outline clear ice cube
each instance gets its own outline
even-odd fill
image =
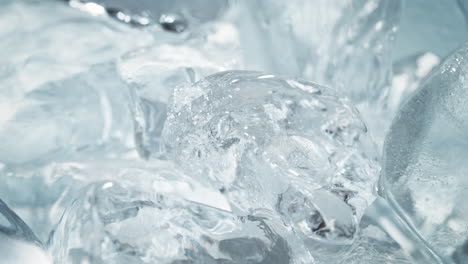
[[[0,134],[2,138],[9,138],[0,143],[0,162],[9,165],[15,165],[34,162],[45,162],[49,159],[65,159],[79,155],[90,158],[99,156],[104,157],[108,156],[113,157],[120,155],[128,151],[132,144],[132,126],[127,104],[127,87],[120,79],[113,63],[92,66],[88,71],[63,80],[49,82],[27,93],[19,101],[13,101],[7,96],[0,98],[0,105],[5,106],[0,123]]]
[[[5,166],[0,172],[0,177],[2,180],[0,187],[0,195],[9,205],[31,228],[40,239],[46,241],[50,231],[57,222],[62,212],[61,208],[57,208],[56,204],[61,200],[68,201],[68,196],[81,187],[89,180],[90,180],[83,170],[83,164],[78,162],[51,162],[41,166]]]
[[[175,170],[155,166],[153,170],[131,169],[121,169],[119,175],[110,180],[93,183],[82,190],[69,205],[49,241],[49,250],[57,263],[89,262],[94,263],[257,263],[303,263],[294,260],[293,252],[298,251],[289,246],[288,241],[284,238],[288,236],[283,229],[284,237],[278,234],[275,228],[276,224],[270,221],[275,215],[237,216],[231,212],[193,200],[197,195],[191,194],[198,193],[206,197],[207,193],[201,186]],[[224,199],[218,194],[211,197],[211,203]]]
[[[468,169],[466,165],[467,151],[466,133],[468,130],[466,101],[468,97],[467,90],[468,64],[468,45],[466,44],[447,59],[422,86],[408,102],[402,106],[387,135],[384,151],[384,168],[381,183],[381,192],[397,210],[402,215],[407,216],[418,231],[441,256],[449,258],[456,248],[462,245],[468,237],[468,208],[463,200],[466,196],[468,183],[466,176]]]
[[[264,207],[275,210],[282,215],[284,221],[289,224],[306,239],[348,242],[354,237],[357,219],[361,218],[364,208],[373,200],[372,187],[376,180],[377,174],[373,144],[356,110],[348,105],[347,100],[336,97],[329,88],[313,83],[297,79],[289,79],[258,72],[228,71],[212,75],[192,85],[181,86],[175,89],[163,135],[168,157],[180,164],[200,181],[208,183],[227,196],[234,211],[245,212]]]
[[[226,22],[217,22],[202,27],[187,37],[173,39],[164,37],[152,46],[132,51],[124,55],[119,61],[118,68],[122,77],[129,85],[131,96],[131,106],[133,117],[137,148],[141,156],[145,158],[154,157],[159,157],[164,154],[161,138],[162,129],[167,116],[167,104],[174,87],[195,82],[208,75],[222,70],[241,68],[243,67],[239,41],[238,31],[233,24]]]
[[[7,91],[14,96],[19,96],[36,88],[47,82],[60,80],[88,70],[91,65],[110,61],[129,51],[142,46],[148,45],[155,38],[146,32],[134,30],[111,20],[91,16],[85,13],[69,8],[65,5],[52,1],[13,1],[1,7],[0,22],[3,26],[0,30],[0,36],[5,40],[0,43],[0,47],[2,51],[0,73],[0,83],[2,87],[2,93]]]
[[[124,83],[119,82],[119,77],[112,65],[112,61],[128,51],[149,44],[153,39],[152,34],[132,29],[100,17],[93,17],[53,1],[11,1],[2,5],[2,24],[1,37],[6,40],[0,44],[3,54],[0,60],[0,85],[3,87],[0,92],[0,126],[2,136],[17,140],[4,140],[0,145],[1,153],[0,162],[8,164],[17,164],[40,159],[46,159],[47,155],[71,144],[74,149],[83,149],[111,141],[119,137],[127,144],[127,129],[121,129],[128,125],[131,134],[131,123],[127,117],[127,90]],[[120,129],[114,126],[120,124]],[[50,17],[49,13],[56,14]]]

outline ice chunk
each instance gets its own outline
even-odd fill
[[[207,25],[194,32],[188,37],[170,41],[164,38],[159,44],[133,51],[123,56],[119,62],[119,71],[123,78],[128,84],[131,91],[131,107],[133,114],[137,147],[141,156],[146,158],[150,156],[157,157],[163,154],[161,139],[161,131],[167,115],[167,105],[169,97],[175,87],[180,85],[194,82],[208,75],[222,70],[242,68],[242,62],[238,32],[234,25],[226,22],[220,22]]]
[[[193,85],[183,86],[175,89],[163,135],[169,158],[174,160],[203,182],[209,183],[226,195],[235,211],[247,212],[262,207],[276,210],[283,215],[283,219],[294,226],[295,230],[307,238],[336,241],[350,241],[356,230],[356,221],[373,198],[372,187],[376,179],[376,166],[373,159],[372,143],[366,132],[366,128],[355,109],[349,106],[346,101],[335,96],[327,87],[297,79],[289,79],[259,72],[229,71],[215,74]]]
[[[54,157],[61,160],[78,155],[90,158],[98,156],[117,156],[128,151],[132,143],[132,126],[127,104],[127,89],[125,84],[120,80],[113,64],[104,64],[91,67],[89,71],[60,81],[48,82],[39,88],[25,94],[23,99],[14,102],[9,96],[0,97],[0,104],[8,110],[2,117],[0,121],[0,136],[9,140],[3,140],[0,144],[0,162],[7,164],[21,164],[29,162],[40,162]]]
[[[66,211],[52,237],[49,248],[56,262],[63,263],[89,262],[96,263],[243,263],[293,263],[292,250],[285,239],[277,234],[269,224],[269,218],[251,216],[239,217],[230,212],[180,198],[176,190],[164,193],[156,191],[146,192],[140,189],[141,184],[133,184],[129,181],[119,183],[115,180],[92,184],[84,189]],[[170,188],[175,185],[165,182],[166,186]]]
[[[244,5],[240,12],[239,21],[243,46],[246,53],[248,69],[259,69],[281,74],[302,77],[332,86],[356,102],[376,101],[381,95],[382,89],[389,84],[389,74],[391,69],[390,44],[394,34],[399,17],[402,1],[385,0],[345,1],[339,0],[303,1],[299,0],[289,1],[277,1],[273,0],[251,1],[239,1]]]
[[[465,164],[468,157],[466,135],[468,128],[468,119],[466,101],[467,95],[468,61],[468,46],[466,43],[462,48],[449,57],[434,73],[407,103],[403,105],[392,125],[386,139],[384,154],[384,169],[381,184],[381,192],[402,215],[407,216],[420,233],[441,256],[451,256],[455,248],[463,244],[468,235],[468,208],[463,201],[467,194],[468,184],[466,177],[468,168]]]
[[[387,128],[390,121],[387,111],[387,93],[391,84],[392,46],[399,20],[403,1],[383,0],[344,1],[338,0],[303,1],[299,0],[287,1],[264,0],[258,1],[240,1],[239,14],[233,16],[240,28],[242,48],[246,59],[244,69],[253,69],[300,77],[330,86],[339,91],[340,95],[347,96],[363,114],[363,118],[371,128],[371,133],[376,134],[379,146],[383,140],[382,126]]]

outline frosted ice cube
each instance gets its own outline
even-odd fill
[[[228,71],[212,75],[192,85],[179,87],[175,89],[163,135],[169,158],[174,160],[203,182],[208,182],[227,196],[234,211],[248,212],[256,208],[271,208],[282,214],[285,221],[292,224],[296,230],[306,238],[335,241],[349,241],[355,234],[356,224],[367,204],[373,200],[372,187],[377,178],[372,143],[366,132],[366,128],[355,109],[349,106],[346,101],[335,96],[329,88],[301,80],[284,78],[258,72]]]
[[[440,255],[447,257],[451,255],[457,246],[461,246],[468,237],[468,209],[463,201],[467,194],[468,183],[466,177],[468,169],[466,165],[467,152],[466,147],[466,132],[468,131],[466,99],[468,97],[467,90],[468,64],[468,47],[466,43],[462,48],[449,57],[434,73],[407,103],[403,105],[392,125],[386,139],[384,154],[384,168],[381,184],[381,192],[397,210],[402,215],[407,216],[419,232]]]
[[[66,211],[52,237],[49,249],[57,263],[89,262],[122,263],[263,263],[301,263],[293,261],[292,251],[286,240],[277,234],[268,223],[268,218],[250,216],[239,217],[229,212],[181,198],[175,190],[163,193],[157,191],[145,192],[140,189],[141,183],[132,186],[131,182],[107,181],[93,184],[84,189]],[[166,182],[167,187],[175,186]]]

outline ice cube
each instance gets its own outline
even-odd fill
[[[176,174],[175,166],[167,162],[155,161],[147,163],[136,160],[112,160],[99,159],[94,161],[80,160],[61,162],[51,162],[41,167],[28,167],[24,166],[16,167],[6,167],[1,171],[2,185],[0,185],[0,195],[21,217],[35,232],[42,240],[46,240],[50,232],[59,220],[64,210],[72,200],[78,190],[91,183],[99,181],[118,179],[135,183],[140,189],[144,189],[145,184],[149,185],[145,190],[152,192],[156,191],[163,194],[169,192],[177,192],[181,197],[194,202],[201,203],[228,211],[232,210],[223,196],[218,191],[205,188],[188,177],[183,178],[182,173]],[[163,174],[163,179],[156,177]]]
[[[45,162],[52,158],[65,160],[71,157],[79,155],[90,158],[99,156],[104,157],[114,157],[125,154],[132,145],[132,126],[127,104],[127,89],[117,73],[113,63],[93,66],[87,72],[59,81],[48,82],[39,88],[25,94],[23,98],[17,101],[13,101],[7,96],[0,98],[0,105],[4,105],[7,111],[2,113],[2,117],[0,121],[0,134],[2,138],[9,138],[0,142],[0,162],[9,165],[36,162]]]
[[[158,184],[145,186],[148,191],[151,186],[173,188],[164,192],[155,191],[147,192],[140,188],[146,185],[142,182],[136,183],[130,178],[126,181],[106,181],[89,185],[81,192],[67,209],[52,237],[49,249],[56,262],[63,263],[89,262],[96,263],[254,263],[302,263],[294,261],[292,255],[295,249],[290,248],[288,242],[275,231],[269,224],[270,219],[256,216],[237,216],[229,212],[203,204],[184,199],[176,189],[178,185],[174,181],[164,182],[165,175],[158,175],[156,171],[154,175],[159,179]],[[178,184],[188,185],[184,180]]]
[[[234,25],[226,22],[219,22],[204,26],[192,33],[189,37],[173,40],[163,39],[153,46],[136,50],[124,55],[119,62],[119,71],[123,79],[127,81],[131,94],[131,107],[133,115],[137,147],[141,156],[145,158],[158,157],[164,154],[161,141],[161,131],[167,115],[167,104],[174,87],[185,84],[194,82],[208,75],[222,70],[242,68],[242,62],[238,32]]]
[[[153,41],[154,37],[150,33],[132,29],[111,20],[91,16],[70,8],[65,5],[52,1],[13,1],[2,7],[0,18],[2,26],[0,36],[5,40],[0,43],[0,47],[2,51],[0,73],[0,82],[3,88],[2,93],[7,91],[12,95],[20,96],[42,85],[47,82],[59,80],[70,77],[78,73],[87,71],[91,65],[110,61],[131,50],[147,45]]]
[[[238,71],[228,71],[212,75],[192,85],[183,86],[175,89],[163,135],[169,159],[174,160],[202,182],[208,183],[226,195],[234,211],[246,212],[263,207],[278,211],[289,224],[306,239],[349,242],[356,232],[356,219],[360,218],[367,204],[373,200],[372,188],[377,176],[372,142],[366,132],[366,128],[355,109],[349,106],[346,100],[335,96],[330,88],[298,79],[291,79],[258,72]]]
[[[245,51],[247,60],[247,69],[258,69],[269,72],[301,77],[331,86],[348,96],[355,102],[375,102],[382,94],[382,89],[389,84],[389,76],[391,68],[390,45],[395,32],[401,9],[402,1],[384,0],[347,1],[337,0],[305,1],[297,0],[284,2],[272,0],[252,1],[241,1],[241,10],[238,16],[243,47]]]
[[[466,133],[468,129],[468,119],[466,103],[467,93],[468,61],[468,45],[466,44],[450,56],[416,92],[407,103],[402,106],[387,135],[384,152],[384,167],[381,184],[381,192],[397,210],[402,215],[406,216],[435,251],[444,257],[451,256],[456,247],[463,244],[468,235],[468,208],[463,201],[467,194],[468,184],[466,177],[468,170],[466,165],[467,151]]]

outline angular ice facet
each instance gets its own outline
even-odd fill
[[[17,96],[36,88],[47,82],[60,80],[88,70],[91,65],[110,61],[129,51],[150,43],[154,37],[149,33],[132,29],[113,21],[91,16],[87,14],[70,8],[65,5],[52,1],[12,1],[11,3],[3,5],[0,16],[0,23],[5,26],[0,29],[0,37],[5,40],[0,43],[0,50],[2,50],[0,73],[0,83],[2,87],[2,93],[7,92]],[[56,14],[52,17],[50,13]]]
[[[192,85],[184,86],[175,89],[163,135],[169,158],[174,160],[203,182],[207,182],[226,195],[234,211],[248,212],[261,207],[277,210],[288,224],[292,224],[297,232],[306,238],[337,241],[350,241],[356,232],[356,219],[360,218],[367,204],[373,200],[372,187],[376,180],[376,166],[374,162],[373,145],[356,110],[348,105],[346,101],[335,96],[329,88],[301,80],[284,78],[258,72],[238,71],[230,71],[214,74]]]
[[[468,129],[468,119],[466,101],[468,97],[468,45],[466,44],[446,60],[400,110],[387,135],[384,152],[384,168],[381,183],[381,192],[401,214],[407,216],[419,232],[439,254],[446,257],[451,255],[456,248],[464,243],[468,236],[468,208],[464,202],[468,188],[466,160],[468,156],[466,136]]]
[[[292,250],[285,239],[277,234],[269,224],[269,218],[251,216],[239,217],[227,211],[185,199],[178,194],[177,185],[187,185],[186,182],[165,181],[163,175],[159,175],[154,175],[157,184],[146,186],[148,192],[141,189],[142,185],[136,183],[130,178],[126,181],[107,181],[93,184],[83,189],[66,211],[52,237],[49,250],[57,263],[81,263],[85,262],[98,263],[233,263],[275,263],[282,264],[293,263]],[[166,186],[166,192],[154,191],[162,186]]]
[[[0,20],[6,25],[0,33],[3,41],[0,45],[3,53],[0,59],[0,84],[2,88],[0,92],[0,128],[2,136],[11,140],[2,140],[0,162],[17,164],[38,159],[45,159],[47,155],[61,148],[66,147],[83,150],[91,146],[102,145],[120,137],[125,139],[127,129],[120,129],[127,125],[131,134],[131,124],[126,116],[127,100],[122,98],[128,96],[125,84],[119,81],[119,77],[112,65],[112,61],[128,51],[149,43],[153,38],[151,34],[131,29],[115,22],[93,17],[56,2],[13,1],[2,5]],[[114,124],[122,125],[116,131]],[[50,11],[57,15],[50,16]],[[109,66],[102,66],[106,62]]]

